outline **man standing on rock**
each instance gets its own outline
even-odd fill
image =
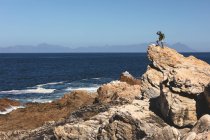
[[[158,46],[160,46],[159,43],[160,41],[163,48],[163,40],[165,39],[165,35],[160,31],[159,31],[156,33],[159,37],[157,41],[156,41]]]

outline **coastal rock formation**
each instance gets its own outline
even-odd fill
[[[135,100],[130,104],[120,106],[116,106],[111,108],[107,111],[99,114],[93,117],[86,121],[82,121],[74,123],[69,123],[62,126],[59,126],[55,128],[54,132],[57,139],[105,139],[127,139],[125,140],[131,139],[135,140],[140,139],[152,139],[156,138],[175,139],[180,139],[180,134],[178,130],[174,128],[167,125],[164,121],[149,110],[149,101],[143,100]],[[159,136],[158,132],[168,132],[173,135],[167,136],[169,135],[163,133]]]
[[[75,111],[75,110],[79,109],[79,107],[85,106],[92,103],[94,101],[95,95],[96,94],[90,94],[86,91],[75,91],[69,94],[65,94],[62,98],[52,102],[53,103],[33,103],[27,104],[25,108],[23,108],[15,110],[8,114],[0,116],[0,131],[18,130],[19,129],[23,130],[32,129],[39,127],[45,124],[45,122],[52,121],[58,121],[63,119],[69,116],[71,112]]]
[[[102,85],[97,91],[98,95],[98,100],[103,103],[107,103],[113,101],[120,100],[124,100],[130,102],[134,99],[135,99],[136,96],[140,96],[140,86],[138,85],[132,85],[128,84],[125,82],[115,81],[113,81],[107,84]]]
[[[4,116],[0,116],[0,130],[5,131],[0,133],[0,139],[32,139],[36,140],[41,139],[62,139],[66,140],[71,139],[98,139],[105,140],[110,139],[137,140],[141,139],[148,140],[210,140],[210,116],[203,109],[207,106],[206,102],[210,104],[210,67],[207,63],[192,56],[186,57],[167,47],[163,47],[151,45],[148,49],[148,57],[151,62],[148,66],[146,71],[139,80],[127,72],[122,73],[119,81],[114,81],[102,85],[96,92],[91,94],[84,91],[76,91],[66,95],[62,98],[51,103],[39,104],[27,104],[26,108],[22,109],[16,110]],[[16,130],[21,128],[24,130]]]
[[[152,64],[157,70],[162,72],[164,76],[164,81],[167,81],[167,84],[173,92],[177,92],[177,93],[186,95],[193,94],[198,94],[203,93],[205,88],[210,82],[210,66],[209,64],[194,57],[193,56],[185,57],[174,50],[167,47],[161,48],[163,47],[155,46],[149,46],[148,51],[148,57],[152,63]]]
[[[175,125],[180,127],[192,125],[196,124],[197,118],[197,111],[198,113],[197,106],[198,108],[197,97],[198,95],[203,94],[205,88],[210,81],[210,67],[207,63],[196,58],[192,56],[185,57],[174,50],[167,47],[162,48],[158,46],[149,46],[148,51],[148,58],[152,63],[146,73],[144,74],[142,79],[151,79],[149,80],[144,80],[145,85],[149,85],[148,88],[152,86],[153,91],[156,89],[156,92],[147,91],[146,97],[155,97],[160,93],[159,103],[160,105],[160,110],[165,119],[170,121]],[[144,78],[149,76],[152,78]],[[149,96],[148,94],[153,94]],[[153,82],[146,82],[151,81]]]
[[[5,109],[10,108],[12,106],[19,106],[22,104],[20,102],[8,99],[4,98],[5,99],[0,99],[0,112],[6,111],[5,110]]]
[[[120,81],[123,82],[125,82],[131,85],[140,85],[141,84],[141,80],[139,79],[134,78],[129,72],[126,71],[122,73],[120,77]]]

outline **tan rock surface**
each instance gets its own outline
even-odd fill
[[[210,115],[205,115],[201,117],[196,124],[189,133],[186,134],[183,138],[183,140],[209,140],[210,138]]]
[[[197,102],[193,99],[187,97],[181,96],[178,94],[172,93],[167,87],[163,87],[162,94],[161,92],[160,99],[160,110],[165,119],[169,119],[173,124],[180,127],[187,126],[191,125],[192,126],[197,122],[196,103]]]
[[[166,47],[163,48],[159,46],[149,46],[148,51],[148,57],[152,63],[148,70],[142,77],[142,79],[151,79],[149,80],[143,80],[142,85],[146,85],[144,89],[148,91],[145,97],[157,97],[161,93],[160,99],[159,101],[161,106],[160,110],[162,114],[165,118],[170,120],[174,125],[181,127],[195,124],[197,120],[197,114],[198,110],[197,109],[199,104],[195,102],[198,102],[197,95],[202,95],[205,89],[210,81],[210,66],[209,64],[194,57],[193,56],[185,57],[174,50],[170,48]],[[144,78],[149,76],[151,78]],[[151,88],[153,90],[147,90]],[[157,92],[151,92],[155,90]],[[206,93],[207,97],[208,99],[208,95]],[[151,81],[153,82],[146,82]]]
[[[113,81],[110,83],[102,85],[97,91],[98,93],[98,98],[100,102],[106,103],[110,102],[114,100],[118,100],[120,99],[128,101],[132,101],[136,96],[140,96],[140,85],[132,85],[128,84],[125,82],[115,81]]]
[[[147,71],[142,75],[141,80],[141,92],[144,98],[154,98],[159,96],[160,94],[160,85],[163,80],[163,76],[162,72],[159,71],[155,69],[150,67],[151,66],[148,66]]]
[[[162,72],[164,76],[164,80],[167,80],[168,84],[174,92],[178,92],[181,94],[199,94],[203,92],[204,92],[205,87],[210,81],[210,65],[207,63],[192,56],[186,57],[185,57],[174,50],[170,48],[166,47],[163,48],[158,46],[150,46],[148,49],[148,57],[152,63],[155,68]]]
[[[159,117],[149,110],[149,102],[144,100],[135,100],[130,104],[120,106],[112,107],[107,111],[99,114],[93,117],[86,121],[82,121],[77,123],[71,123],[56,127],[54,131],[55,135],[56,135],[57,139],[95,139],[100,139],[104,140],[109,139],[125,139],[129,140],[131,139],[135,140],[140,139],[153,139],[157,137],[162,138],[169,138],[165,135],[168,135],[163,133],[161,137],[157,132],[170,132],[174,135],[170,135],[170,138],[177,138],[181,137],[179,131],[169,126],[160,119]],[[167,126],[164,130],[161,128]]]

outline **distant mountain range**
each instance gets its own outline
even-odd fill
[[[17,46],[5,47],[0,47],[0,53],[81,53],[79,52],[83,53],[94,52],[92,53],[101,52],[106,52],[110,53],[115,52],[120,52],[124,53],[129,52],[145,52],[147,51],[148,43],[137,44],[129,45],[125,45],[103,46],[95,47],[97,46],[84,47],[72,48],[56,45],[54,45],[43,43],[36,46],[20,46],[22,45]],[[176,50],[179,52],[197,52],[186,45],[181,43],[176,43],[171,45],[167,45]]]

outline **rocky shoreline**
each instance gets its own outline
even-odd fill
[[[98,139],[105,140],[109,139],[136,140],[142,139],[147,140],[206,140],[210,139],[210,117],[209,113],[210,107],[210,65],[207,63],[192,56],[185,57],[174,50],[170,48],[151,45],[148,48],[148,57],[151,62],[148,66],[146,72],[142,75],[140,79],[135,78],[127,72],[122,73],[119,81],[115,81],[102,85],[97,91],[97,93],[89,93],[85,91],[75,91],[69,94],[64,95],[62,98],[51,103],[35,104],[27,104],[25,108],[15,110],[8,114],[4,115],[0,115],[0,139],[10,139],[17,140],[21,139],[36,140],[44,139],[49,140],[60,139],[64,140],[73,139]],[[1,105],[3,110],[5,105]]]

